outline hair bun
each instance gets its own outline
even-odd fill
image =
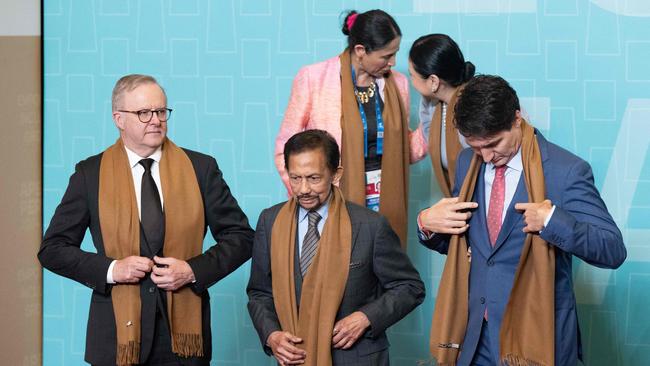
[[[350,17],[351,17],[358,14],[357,11],[353,10],[352,10],[347,13],[343,22],[342,29],[342,33],[347,36],[351,35],[350,34],[350,27],[348,26]]]
[[[470,80],[475,74],[475,68],[474,64],[468,61],[466,61],[464,65],[463,82],[466,82]]]

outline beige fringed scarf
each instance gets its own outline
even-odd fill
[[[271,263],[273,296],[276,311],[283,331],[287,331],[303,339],[303,343],[296,345],[305,350],[307,354],[304,365],[309,366],[331,366],[332,334],[336,316],[342,300],[348,277],[352,238],[350,218],[341,191],[333,186],[332,197],[328,211],[328,215],[318,247],[317,252],[302,283],[300,312],[298,314],[295,289],[294,264],[297,227],[296,215],[298,207],[297,200],[293,197],[283,206],[277,216],[272,229],[271,240]]]
[[[554,365],[554,346],[555,342],[554,323],[554,301],[555,255],[554,248],[546,243],[539,235],[528,234],[524,243],[513,286],[500,329],[500,359],[507,365],[524,366],[522,365],[549,366]],[[465,235],[452,235],[448,255],[440,283],[431,330],[430,350],[439,365],[455,365],[459,354],[459,349],[442,347],[451,343],[462,344],[465,335],[468,316],[468,279],[470,267],[466,254],[467,246]],[[545,186],[541,156],[533,128],[522,120],[522,143],[521,147],[524,178],[530,202],[542,202],[545,198]],[[481,164],[479,155],[474,155],[460,192],[459,201],[471,201]]]
[[[204,207],[195,172],[191,162],[185,152],[166,138],[162,148],[162,156],[160,162],[160,175],[165,207],[165,229],[164,250],[165,256],[185,260],[200,254],[202,249],[204,222]],[[101,160],[99,182],[99,217],[102,236],[107,257],[120,259],[133,255],[140,255],[140,224],[131,169],[122,140],[118,141],[104,152]],[[203,355],[203,343],[201,323],[201,298],[188,287],[172,292],[167,292],[167,305],[172,341],[172,351],[182,357],[199,357]],[[139,364],[141,321],[141,305],[139,284],[118,284],[113,286],[111,294],[117,330],[117,365]]]
[[[381,164],[381,186],[379,212],[387,218],[392,228],[399,236],[402,246],[406,247],[407,228],[408,180],[409,176],[408,107],[404,105],[393,77],[389,73],[385,78],[383,119],[385,127],[383,152]],[[361,119],[352,81],[350,52],[347,48],[340,56],[341,66],[341,96],[342,110],[341,121],[342,135],[341,158],[344,171],[340,186],[345,198],[350,201],[365,207],[366,193],[363,126]]]
[[[464,85],[460,85],[456,90],[452,96],[446,110],[445,127],[445,137],[447,164],[447,170],[443,167],[441,155],[441,132],[443,124],[442,118],[443,102],[437,103],[432,119],[429,133],[428,148],[431,159],[432,166],[441,191],[445,197],[451,197],[451,192],[454,185],[456,162],[458,155],[462,149],[462,146],[454,122],[454,110],[457,99]]]

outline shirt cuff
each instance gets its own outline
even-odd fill
[[[546,218],[544,222],[544,228],[546,228],[547,227],[554,212],[556,207],[557,206],[553,205],[551,210],[549,214]]]
[[[419,231],[422,235],[420,235],[420,238],[424,240],[428,240],[432,238],[434,235],[434,233],[428,230],[424,229],[422,224],[421,221],[421,215],[423,211],[420,211],[420,212],[417,217],[417,223]]]
[[[113,273],[112,275],[113,268],[116,262],[116,260],[113,260],[109,266],[106,277],[106,283],[109,284],[113,284],[117,283],[113,280]]]

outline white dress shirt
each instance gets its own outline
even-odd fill
[[[511,203],[513,198],[523,171],[523,164],[521,154],[521,148],[515,155],[506,165],[507,167],[505,173],[505,188],[503,212],[502,211],[501,221],[503,222],[507,214],[507,210]],[[495,176],[495,166],[491,163],[487,163],[485,168],[484,177],[485,199],[485,208],[486,216],[489,211],[490,197]],[[544,226],[548,225],[548,223],[555,209],[555,205],[553,205],[551,211],[544,221]],[[524,204],[528,202],[520,202]]]
[[[523,171],[523,164],[521,154],[521,148],[515,155],[506,165],[506,170],[504,174],[505,180],[505,189],[503,210],[501,218],[502,223],[507,215],[507,210],[511,203],[513,198]],[[495,176],[495,165],[487,162],[484,173],[485,209],[486,216],[489,211],[490,197]],[[418,216],[418,234],[421,240],[427,240],[431,239],[436,234],[431,232],[423,232],[420,220],[420,213]],[[551,210],[544,222],[544,228],[548,225],[556,207],[554,204]]]
[[[141,217],[141,188],[142,178],[145,171],[144,167],[139,162],[140,160],[145,159],[129,149],[125,145],[125,148],[131,169],[137,206],[138,210],[139,218]],[[161,207],[164,207],[163,193],[161,188],[160,169],[159,163],[162,155],[161,146],[155,152],[146,158],[150,158],[154,160],[151,168],[151,172],[159,194],[161,203]],[[114,284],[112,272],[116,260],[113,260],[110,265],[107,272],[107,284]]]

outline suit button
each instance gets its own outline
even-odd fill
[[[480,303],[483,304],[485,303],[485,298],[483,297],[480,298]]]
[[[152,286],[148,289],[149,293],[154,293],[155,291],[155,286]]]
[[[488,266],[493,266],[494,265],[494,261],[492,260],[490,260],[487,262]]]

